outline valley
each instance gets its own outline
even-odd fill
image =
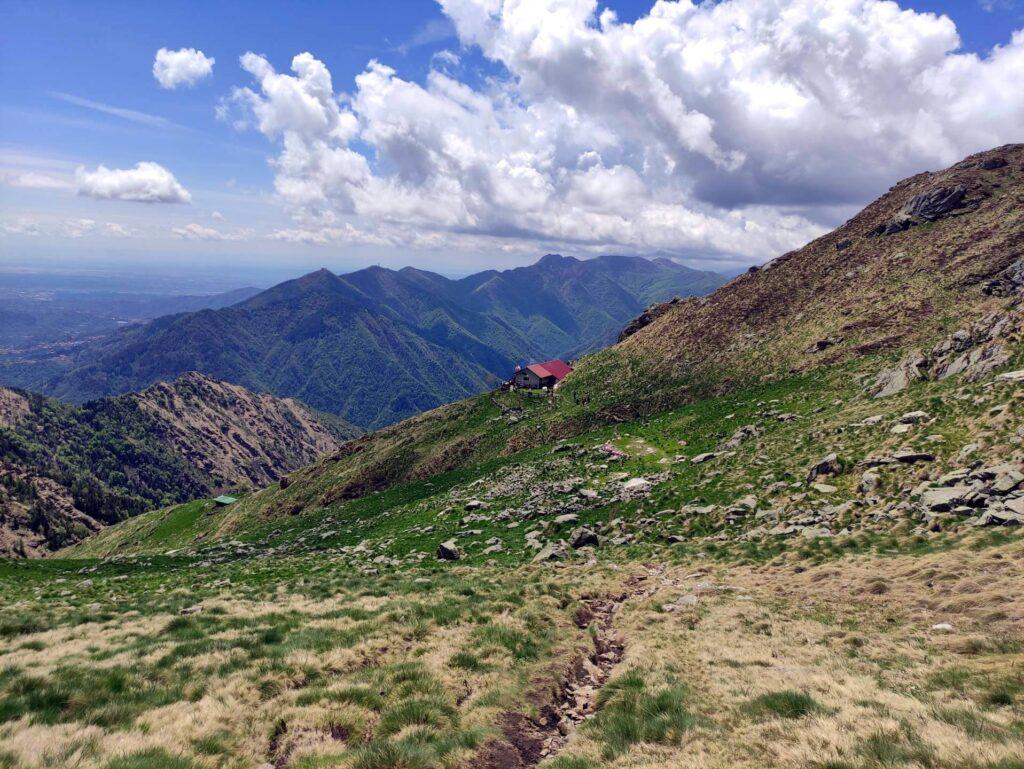
[[[334,416],[315,413],[298,402],[251,393],[245,389],[193,373],[135,394],[94,401],[79,408],[30,393],[0,388],[0,554],[21,557],[39,555],[82,539],[105,527],[157,505],[190,500],[222,491],[256,489],[332,450],[359,431]]]

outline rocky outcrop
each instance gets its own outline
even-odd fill
[[[893,367],[881,370],[868,390],[876,398],[886,397],[902,391],[912,382],[919,379],[941,380],[954,375],[962,375],[968,381],[978,381],[1010,361],[1010,348],[1019,341],[1024,320],[1019,307],[1013,307],[1007,310],[992,313],[958,330],[935,345],[927,355],[914,351],[910,352]]]
[[[893,219],[880,225],[870,232],[869,236],[879,236],[890,235],[904,231],[918,224],[935,221],[948,215],[957,209],[963,207],[967,189],[963,184],[953,186],[935,188],[915,196],[903,207]]]

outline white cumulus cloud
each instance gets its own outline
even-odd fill
[[[109,169],[102,165],[92,172],[80,167],[76,173],[77,194],[94,198],[152,203],[188,203],[191,199],[190,193],[180,184],[169,170],[154,162],[140,162],[132,169]]]
[[[276,192],[298,224],[276,237],[317,243],[351,239],[351,232],[336,232],[339,216],[355,221],[362,237],[455,243],[477,238],[499,243],[554,243],[582,249],[663,250],[740,262],[763,259],[802,244],[836,222],[837,210],[866,202],[902,176],[951,163],[969,153],[1018,139],[1024,120],[1024,90],[1014,86],[1024,68],[1024,31],[982,56],[960,52],[958,30],[948,17],[907,10],[888,0],[724,0],[714,3],[660,1],[633,23],[623,23],[593,0],[438,0],[464,47],[475,47],[509,74],[472,85],[452,75],[440,57],[422,84],[406,80],[386,64],[371,60],[348,93],[337,93],[326,65],[307,52],[293,57],[290,74],[278,71],[265,57],[249,53],[240,60],[254,85],[236,89],[220,111],[237,125],[253,126],[280,148],[273,162]]]
[[[190,87],[211,75],[216,59],[206,56],[202,51],[192,48],[184,48],[176,50],[170,50],[166,48],[160,48],[156,53],[152,69],[154,77],[163,89],[175,89],[181,86]]]

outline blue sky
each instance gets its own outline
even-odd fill
[[[706,102],[706,90],[679,85],[679,105],[708,115],[712,138],[681,138],[682,147],[662,147],[642,125],[609,139],[603,132],[620,130],[616,110],[632,100],[628,92],[612,106],[572,94],[557,49],[544,68],[521,46],[516,26],[502,17],[484,40],[473,29],[482,17],[456,13],[428,0],[365,2],[0,2],[0,173],[0,221],[8,224],[0,243],[0,264],[41,261],[72,266],[110,261],[186,269],[225,265],[241,270],[256,266],[295,271],[322,264],[341,270],[376,261],[395,266],[411,262],[452,272],[530,261],[545,251],[669,253],[683,260],[720,267],[756,261],[827,226],[895,179],[853,170],[848,195],[812,178],[766,179],[768,163],[740,178],[736,168],[753,166],[752,155],[778,138],[753,135],[719,137],[726,115],[735,115],[735,92],[726,113]],[[261,55],[280,73],[288,75],[292,56],[309,51],[331,75],[336,100],[358,91],[355,81],[373,59],[390,68],[375,92],[363,86],[366,105],[349,107],[360,129],[346,140],[297,132],[305,143],[362,154],[375,178],[356,200],[310,166],[320,200],[314,207],[274,189],[302,181],[270,164],[281,159],[282,137],[252,128],[239,130],[237,110],[278,109],[272,94],[239,66],[239,56],[250,51]],[[548,196],[515,217],[494,212],[510,206],[500,196],[484,205],[460,171],[434,169],[438,148],[424,145],[423,135],[395,138],[395,125],[436,121],[441,132],[456,108],[434,97],[448,85],[426,84],[433,69],[500,112],[502,144],[476,135],[469,119],[455,144],[479,143],[471,155],[492,168],[506,157],[528,157],[509,178],[544,177]],[[901,8],[949,15],[963,46],[945,56],[975,52],[983,60],[1024,26],[1024,10],[1016,0],[903,0]],[[91,197],[75,179],[75,169],[130,169],[140,162],[159,164],[189,193],[187,204],[151,204]],[[189,87],[160,88],[151,71],[156,50],[194,48],[215,59],[212,74]],[[686,198],[686,210],[670,211],[673,230],[652,238],[637,234],[634,222],[610,221],[608,208],[620,205],[609,190],[633,200],[643,190],[651,205],[635,215],[653,222],[672,198]],[[520,127],[533,132],[538,104],[585,122],[571,140],[553,139],[549,151],[508,139]],[[952,148],[931,158],[918,152],[914,162],[937,165],[952,151],[981,149],[978,136],[960,136],[952,125],[945,140]],[[646,17],[652,4],[633,0],[608,3],[624,26]],[[232,102],[232,118],[218,118],[216,110],[237,87],[250,88],[259,99]],[[560,35],[574,20],[558,16],[558,4],[544,3],[551,22],[538,35]],[[741,211],[744,231],[769,233],[748,245],[725,229]],[[671,172],[654,177],[645,171],[655,153],[672,155]],[[379,210],[372,200],[393,193],[411,200]],[[552,169],[571,151],[570,171],[589,176],[567,183],[565,169]],[[582,34],[595,34],[601,7],[581,25]],[[63,187],[25,182],[26,174],[59,180]],[[396,82],[420,87],[403,99],[391,88]],[[396,100],[373,117],[371,101],[377,97]],[[785,90],[801,77],[789,69],[778,76]],[[432,196],[452,213],[429,217]],[[172,231],[192,226],[202,237],[175,236]],[[1015,120],[1018,103],[996,105]],[[991,76],[1011,80],[1015,64]],[[648,142],[644,160],[630,148]],[[451,201],[436,196],[459,186]],[[768,105],[779,114],[794,106]]]

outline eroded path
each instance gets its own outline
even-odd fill
[[[485,769],[520,769],[533,766],[556,755],[563,749],[577,727],[595,714],[600,690],[609,680],[624,657],[625,641],[614,625],[617,614],[627,602],[643,600],[656,590],[656,579],[664,571],[661,566],[645,565],[645,572],[627,579],[624,592],[617,595],[583,596],[574,617],[575,626],[590,639],[590,648],[572,657],[569,662],[550,671],[550,679],[535,681],[527,699],[537,708],[537,715],[529,715],[520,711],[510,711],[499,715],[498,724],[502,736],[486,742],[479,755],[479,765]]]

